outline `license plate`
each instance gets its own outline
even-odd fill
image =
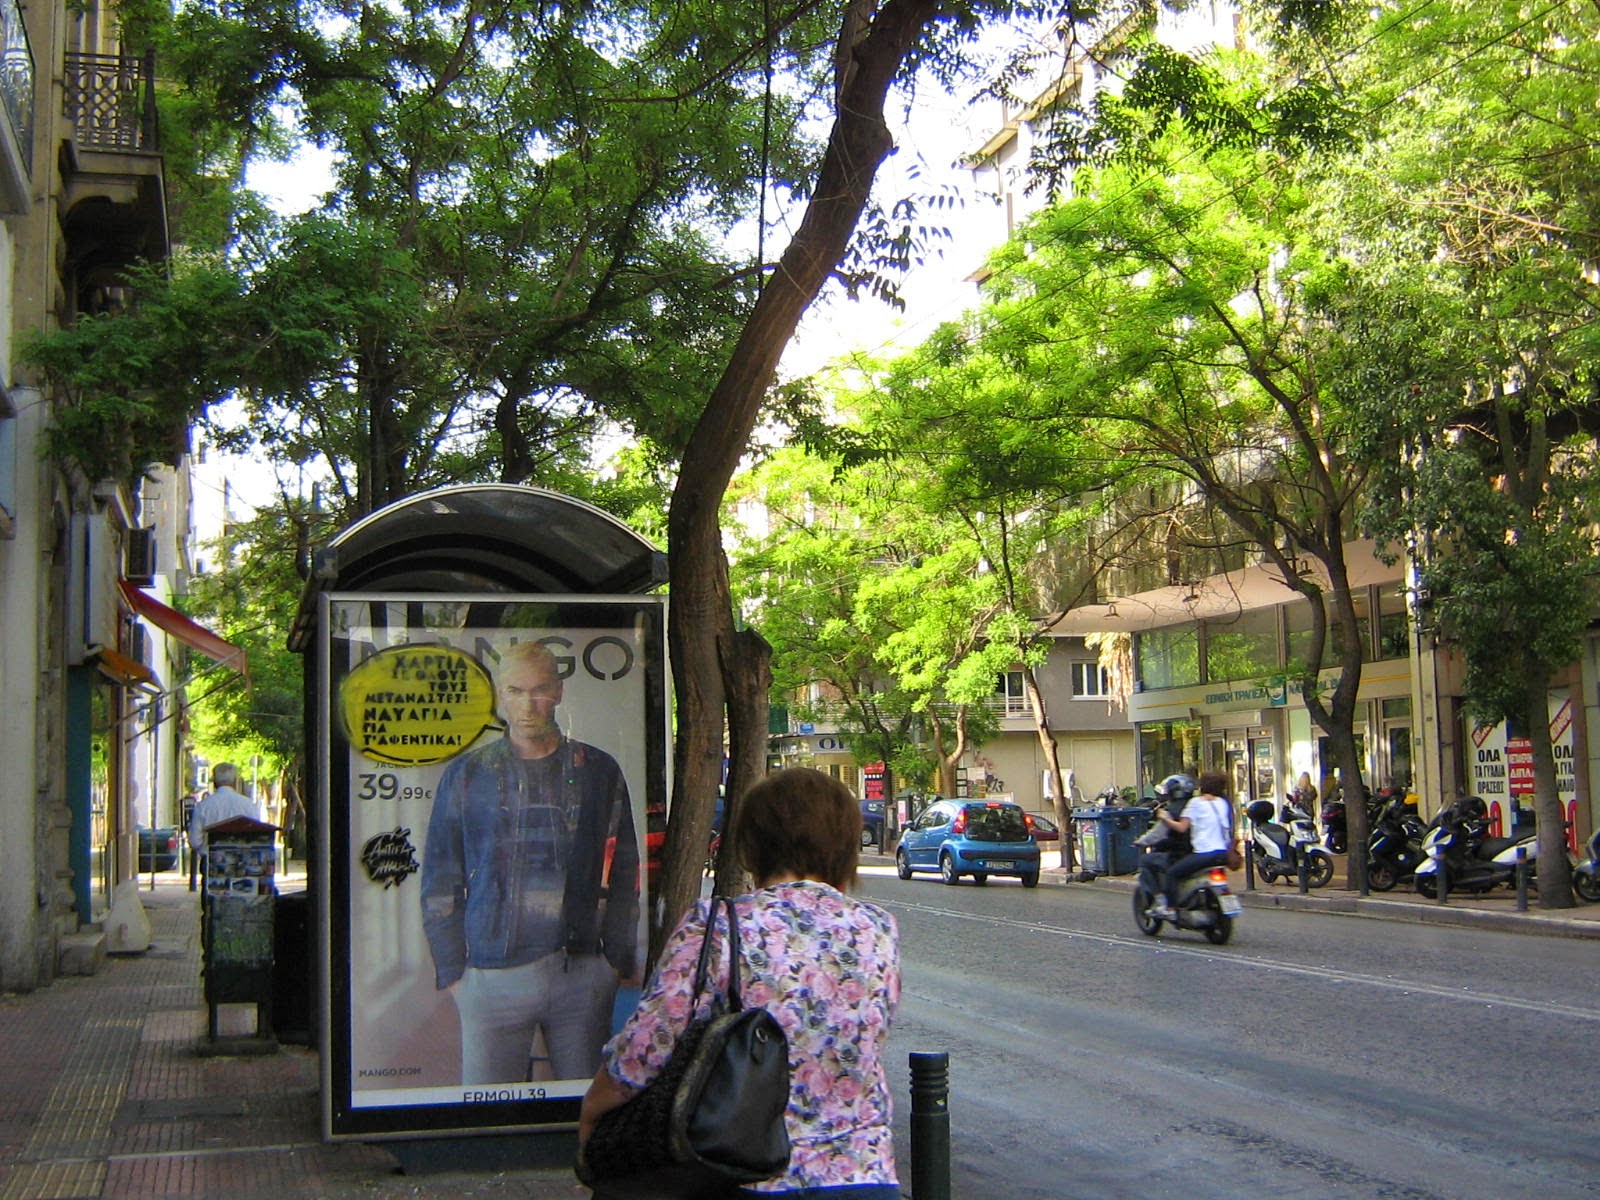
[[[1240,901],[1236,896],[1229,894],[1218,897],[1222,914],[1226,916],[1237,916],[1242,910],[1242,906]]]
[[[983,866],[989,869],[1011,869],[1015,867],[1015,862],[1012,860],[985,860]]]

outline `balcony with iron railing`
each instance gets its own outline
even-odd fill
[[[0,0],[0,107],[5,113],[5,128],[0,137],[0,210],[7,214],[27,212],[30,206],[32,145],[34,129],[34,60],[18,0]]]
[[[154,153],[158,148],[153,53],[137,58],[131,56],[70,52],[64,58],[64,114],[74,123],[77,146],[87,149]]]

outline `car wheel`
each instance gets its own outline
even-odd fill
[[[1153,900],[1152,894],[1142,886],[1136,886],[1132,895],[1133,911],[1136,923],[1141,932],[1148,936],[1152,936],[1158,933],[1162,924],[1162,920],[1150,914],[1150,910]]]
[[[954,886],[959,883],[959,873],[956,869],[952,854],[947,851],[941,853],[939,861],[939,870],[942,881],[947,885]]]
[[[871,830],[864,826],[861,832],[860,843],[863,848],[873,845],[875,838]]]
[[[973,872],[973,878],[974,884],[978,886],[985,886],[990,878],[986,872]]]
[[[896,867],[898,876],[902,880],[909,880],[912,876],[912,869],[906,851],[902,848],[896,852]]]
[[[1037,887],[1040,879],[1039,873],[1036,869],[1035,871],[1025,873],[1020,877],[1023,888],[1033,888]]]

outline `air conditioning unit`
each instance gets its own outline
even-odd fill
[[[124,577],[135,586],[151,586],[156,570],[156,547],[153,527],[128,529],[125,551]]]

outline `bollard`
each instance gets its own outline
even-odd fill
[[[911,1108],[910,1121],[911,1153],[911,1187],[914,1200],[951,1200],[949,1115],[948,1108],[948,1052],[913,1052],[909,1054]]]
[[[1245,882],[1246,890],[1252,891],[1256,888],[1255,880],[1254,859],[1255,855],[1253,838],[1245,842]]]
[[[1528,888],[1527,865],[1524,846],[1516,846],[1515,858],[1516,862],[1515,871],[1516,912],[1526,912],[1528,905]]]
[[[1442,905],[1447,903],[1449,886],[1449,871],[1443,850],[1441,848],[1436,855],[1438,864],[1437,873],[1436,903]]]
[[[1309,855],[1304,847],[1299,850],[1297,869],[1298,894],[1305,895],[1309,893]]]

